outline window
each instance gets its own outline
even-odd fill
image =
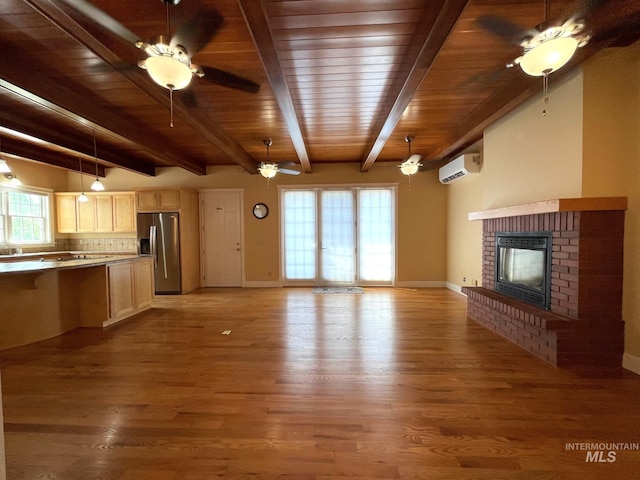
[[[42,192],[35,189],[23,188],[17,189],[0,187],[0,243],[7,245],[31,245],[48,244],[52,242],[50,206],[50,193]]]

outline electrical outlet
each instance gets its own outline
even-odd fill
[[[462,281],[463,279],[463,283],[466,283],[466,277],[463,277]]]

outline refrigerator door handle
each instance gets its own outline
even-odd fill
[[[150,242],[150,246],[151,254],[153,257],[154,261],[154,265],[157,269],[158,265],[157,238],[156,226],[150,226],[149,228]]]
[[[160,232],[162,245],[161,245],[163,256],[163,266],[164,278],[166,279],[168,278],[167,261],[167,255],[165,241],[166,243],[165,231],[163,219],[163,215],[159,215]]]

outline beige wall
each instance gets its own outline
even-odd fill
[[[623,299],[623,317],[626,322],[625,335],[625,351],[629,356],[624,360],[635,363],[635,368],[640,368],[640,251],[638,247],[640,243],[640,42],[629,48],[612,50],[590,61],[584,68],[584,127],[583,196],[627,196],[628,208],[625,219],[625,233]]]
[[[68,179],[67,171],[61,168],[46,166],[40,163],[27,161],[11,160],[11,158],[7,158],[7,163],[16,175],[24,184],[35,187],[50,189],[56,191],[65,191],[68,187],[67,183]],[[3,184],[5,180],[4,175],[0,180]]]
[[[446,262],[444,255],[446,248],[446,188],[438,182],[437,171],[424,172],[412,178],[411,182],[400,174],[395,164],[377,165],[368,173],[361,173],[357,163],[345,163],[337,165],[314,165],[314,173],[297,176],[280,175],[268,183],[260,175],[252,175],[239,167],[210,167],[206,176],[198,176],[176,168],[160,168],[156,177],[147,177],[122,170],[110,170],[103,182],[108,190],[125,190],[138,187],[181,186],[199,190],[221,188],[242,189],[244,193],[245,279],[250,282],[277,282],[280,277],[278,186],[295,185],[307,186],[393,184],[398,185],[398,221],[397,284],[408,286],[444,285],[446,274]],[[256,202],[266,203],[270,209],[270,215],[263,221],[256,221],[250,212]],[[79,185],[78,174],[70,174],[69,185]]]
[[[541,115],[545,106],[541,93],[486,129],[484,133],[483,181],[482,208],[487,209],[560,197],[577,197],[581,196],[582,144],[582,74],[578,71],[557,85],[551,77],[549,102],[546,106],[547,116]]]
[[[456,290],[458,286],[481,286],[482,268],[481,262],[482,248],[482,223],[468,221],[468,212],[484,209],[482,200],[483,194],[483,176],[482,169],[480,174],[474,175],[469,175],[447,185],[448,196],[447,237],[447,280],[449,288]]]
[[[640,118],[640,43],[630,48],[608,50],[590,60],[582,69],[555,85],[551,76],[550,100],[545,118],[541,114],[544,105],[542,95],[538,95],[485,130],[482,172],[472,181],[449,185],[448,194],[447,282],[460,286],[467,271],[479,276],[481,269],[480,250],[469,250],[468,243],[481,244],[481,226],[470,226],[465,216],[468,212],[555,198],[601,196],[627,196],[630,204],[626,213],[623,318],[626,322],[625,365],[640,372],[640,252],[636,249],[640,242]],[[461,237],[467,235],[463,246]]]

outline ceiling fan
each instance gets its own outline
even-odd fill
[[[577,49],[584,46],[591,40],[593,27],[591,21],[595,11],[602,11],[602,7],[612,0],[573,0],[563,14],[550,19],[550,0],[544,0],[544,21],[531,29],[524,29],[507,19],[492,15],[481,16],[477,21],[484,29],[512,43],[518,43],[522,50],[522,54],[506,65],[507,69],[519,65],[523,72],[530,76],[543,78],[543,95],[545,105],[549,103],[548,91],[549,75],[566,65],[570,61]],[[546,106],[542,111],[542,116],[547,116]],[[609,34],[616,33],[614,28]]]
[[[419,168],[424,165],[420,162],[422,156],[417,154],[411,154],[411,143],[414,137],[412,136],[405,136],[405,141],[408,145],[408,155],[407,159],[402,162],[399,166],[401,173],[408,176],[412,176],[418,172]]]
[[[217,33],[224,23],[224,19],[215,9],[208,7],[201,7],[185,21],[178,25],[172,36],[171,31],[171,9],[177,6],[182,0],[160,0],[166,7],[166,33],[158,35],[147,41],[143,41],[135,34],[104,12],[86,0],[64,0],[70,5],[124,41],[142,50],[147,54],[147,58],[138,62],[138,66],[146,70],[153,81],[171,92],[183,89],[189,86],[194,76],[217,85],[250,93],[259,92],[260,85],[246,78],[209,66],[193,64],[191,60]],[[191,106],[196,104],[192,96],[185,103]]]
[[[522,54],[506,65],[510,68],[519,65],[526,75],[545,77],[567,64],[577,49],[587,44],[592,36],[587,27],[587,21],[592,12],[607,3],[609,0],[582,0],[573,2],[563,15],[555,18],[550,18],[550,0],[544,0],[544,21],[531,29],[523,28],[502,17],[491,15],[486,15],[479,17],[478,22],[484,29],[512,43],[518,43],[522,50]]]
[[[284,168],[281,167],[295,165],[295,162],[288,162],[272,163],[270,160],[270,147],[272,144],[272,139],[269,138],[262,141],[266,147],[267,151],[267,155],[266,162],[262,162],[258,167],[258,172],[264,177],[268,179],[275,177],[279,173],[291,175],[298,175],[301,173],[300,171]]]

